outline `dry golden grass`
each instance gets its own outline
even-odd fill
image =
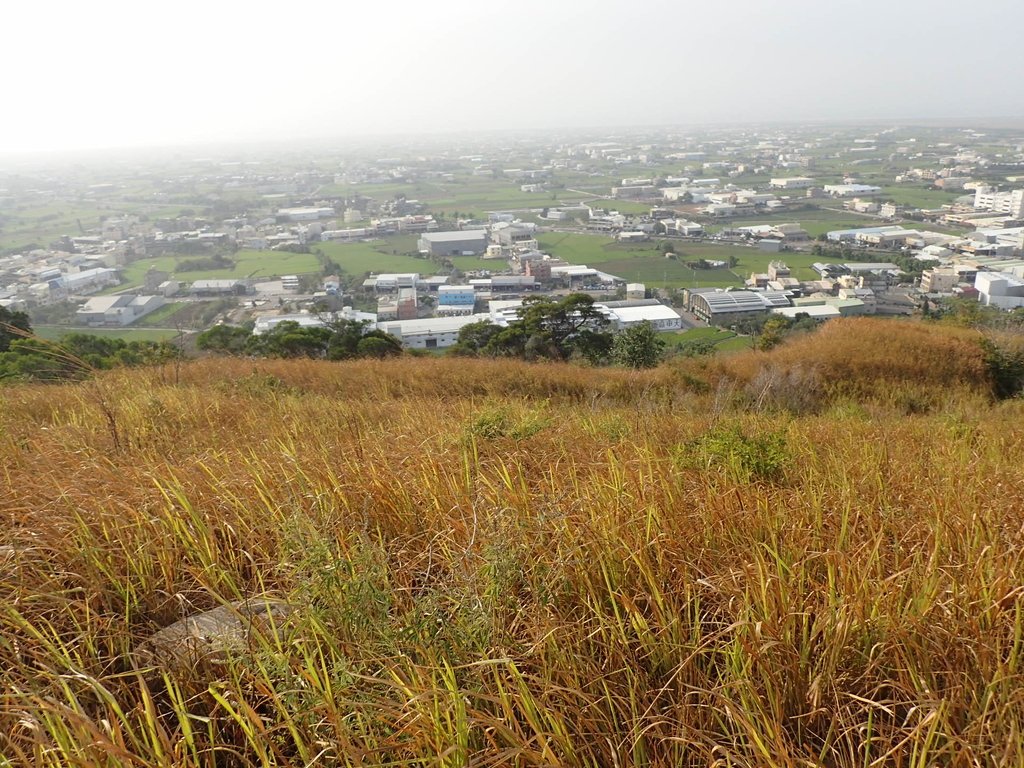
[[[14,387],[0,391],[0,504],[4,535],[0,551],[0,752],[12,765],[835,766],[1011,765],[1023,763],[1024,699],[1018,676],[1024,650],[1022,591],[1024,409],[1016,400],[994,404],[970,334],[869,322],[852,326],[859,344],[832,329],[771,352],[642,373],[501,362],[421,359],[343,364],[207,360],[170,371],[115,372],[69,387]],[[227,661],[180,674],[132,671],[128,655],[155,631],[191,613],[263,593],[297,605],[293,621]],[[764,370],[799,364],[843,387],[819,387],[812,407],[796,415],[751,388]]]

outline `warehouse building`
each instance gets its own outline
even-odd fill
[[[442,285],[438,290],[437,315],[452,315],[473,314],[476,299],[476,291],[473,285]]]
[[[708,289],[706,290],[694,290],[689,293],[690,312],[711,325],[722,326],[729,325],[741,319],[766,313],[775,308],[792,306],[787,293],[776,291],[766,291],[728,290]]]
[[[808,188],[814,185],[814,179],[806,177],[783,177],[779,178],[771,178],[769,182],[769,186],[776,189],[797,189]]]
[[[490,314],[484,313],[409,320],[398,322],[378,323],[378,328],[399,339],[404,347],[415,349],[440,349],[450,347],[457,343],[460,330],[465,326],[474,322],[485,321],[495,322]]]
[[[1007,310],[1024,306],[1024,279],[1010,272],[978,272],[975,282],[975,287],[979,293],[979,301],[985,306],[994,306]]]
[[[857,184],[839,184],[837,185],[824,185],[823,189],[825,193],[833,197],[843,197],[864,196],[881,194],[882,190],[880,186]]]
[[[114,327],[126,326],[163,306],[165,302],[163,296],[149,295],[118,294],[113,296],[102,296],[89,299],[76,313],[76,321],[82,324],[95,327],[101,326]]]
[[[607,309],[607,316],[611,322],[614,330],[621,330],[648,322],[656,331],[669,331],[680,330],[683,326],[682,317],[673,309],[656,301],[649,300],[640,302],[613,302],[597,306]]]
[[[418,244],[419,251],[433,256],[440,256],[479,255],[485,252],[488,244],[488,236],[486,230],[463,230],[459,231],[424,233],[420,238]]]

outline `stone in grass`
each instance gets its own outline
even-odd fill
[[[282,630],[289,616],[296,610],[295,606],[280,600],[262,597],[233,602],[208,611],[184,618],[160,630],[141,643],[132,654],[133,668],[143,672],[157,673],[164,671],[175,673],[195,672],[201,667],[225,663],[228,657],[259,646],[260,635],[269,636]]]

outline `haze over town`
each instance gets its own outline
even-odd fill
[[[1024,59],[1018,36],[1023,10],[1015,0],[996,0],[967,8],[947,2],[867,0],[856,5],[803,1],[707,3],[597,1],[584,4],[520,1],[363,4],[315,2],[295,9],[267,3],[182,1],[169,12],[143,11],[124,0],[106,0],[97,4],[17,4],[4,10],[8,38],[0,51],[9,114],[0,127],[0,154],[65,150],[489,130],[813,120],[1019,118],[1024,100],[1024,80],[1017,76]]]

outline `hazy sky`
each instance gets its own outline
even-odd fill
[[[225,0],[188,0],[151,4],[133,0],[55,1],[9,0],[4,4],[0,57],[4,108],[0,115],[0,152],[147,145],[487,129],[645,125],[796,120],[1015,117],[1024,116],[1023,0],[989,0],[968,4],[946,0],[641,0],[484,0],[277,2]]]

